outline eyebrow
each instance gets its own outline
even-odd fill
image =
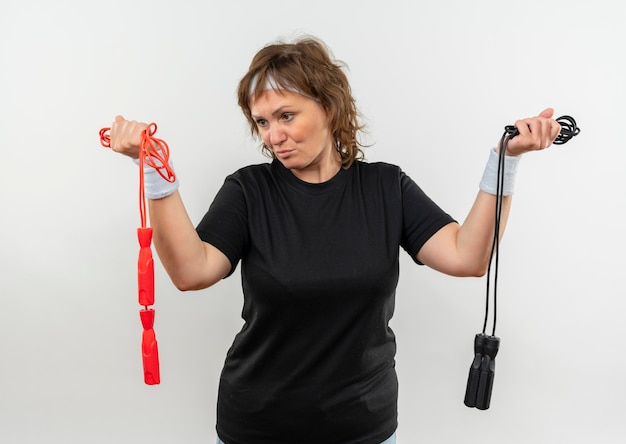
[[[293,106],[294,105],[289,104],[285,104],[280,106],[270,114],[273,116],[275,116],[283,113],[285,108],[289,108]],[[251,114],[253,119],[256,120],[260,118],[263,118],[263,116],[259,115]]]

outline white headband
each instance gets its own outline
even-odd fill
[[[306,97],[318,102],[320,101],[316,99],[298,89],[294,87],[289,85],[283,86],[279,85],[278,83],[272,75],[273,74],[266,74],[265,84],[262,90],[264,91],[271,90],[279,90],[288,91],[299,94]],[[257,86],[258,73],[252,79],[250,83],[249,95],[250,97],[254,96]]]

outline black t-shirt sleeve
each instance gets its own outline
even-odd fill
[[[196,228],[201,239],[217,248],[226,255],[232,265],[229,275],[233,273],[249,244],[249,235],[247,210],[244,191],[235,176],[231,174],[225,181],[205,215]]]
[[[403,230],[401,245],[416,263],[422,265],[416,258],[417,254],[421,248],[430,238],[433,235],[444,226],[455,221],[452,217],[441,209],[435,202],[431,200],[413,180],[402,171],[400,174],[400,183],[402,196]]]

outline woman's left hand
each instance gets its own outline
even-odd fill
[[[552,108],[547,108],[535,117],[519,120],[514,123],[520,134],[509,140],[507,148],[507,155],[516,156],[532,151],[542,150],[550,146],[559,134],[562,126],[552,118],[554,111]]]

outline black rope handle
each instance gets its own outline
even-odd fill
[[[553,143],[556,145],[561,145],[566,143],[574,137],[580,133],[580,129],[577,124],[574,118],[568,115],[564,115],[556,119],[556,122],[560,124],[561,129],[559,134]],[[507,125],[505,128],[505,134],[508,134],[510,139],[518,135],[519,135],[519,131],[515,126],[511,125]]]
[[[474,359],[470,367],[464,402],[466,406],[483,410],[489,409],[495,372],[495,359],[499,349],[500,339],[495,335],[497,315],[497,290],[499,262],[499,237],[503,197],[504,173],[504,162],[507,145],[509,140],[520,134],[514,125],[507,125],[499,144],[495,217],[495,229],[487,275],[485,313],[484,323],[482,332],[476,335],[474,341]],[[563,145],[581,132],[574,118],[566,115],[555,119],[561,126],[561,131],[553,143],[557,145]],[[492,262],[495,257],[495,265],[493,285],[493,322],[491,335],[486,334],[489,315],[490,287]]]

